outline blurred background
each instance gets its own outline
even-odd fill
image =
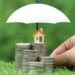
[[[33,34],[36,30],[35,28],[35,24],[29,24],[15,23],[6,24],[6,21],[8,18],[14,11],[23,6],[31,3],[35,3],[35,0],[0,0],[0,60],[9,61],[14,61],[15,51],[15,47],[16,43],[24,43],[22,42],[26,43],[29,42],[33,43],[34,42],[33,38]],[[68,17],[71,21],[71,23],[69,24],[65,23],[51,24],[39,24],[39,29],[40,27],[44,28],[45,36],[46,34],[45,38],[45,42],[47,47],[47,55],[50,55],[51,52],[63,42],[70,37],[74,35],[75,35],[75,6],[74,8],[75,4],[75,0],[40,0],[40,4],[41,3],[49,4],[57,8],[63,12],[64,12],[64,14],[68,16]]]

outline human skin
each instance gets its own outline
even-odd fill
[[[71,37],[67,40],[54,50],[50,56],[51,57],[54,59],[54,64],[57,66],[75,66],[75,36],[73,36]]]

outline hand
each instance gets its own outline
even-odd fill
[[[54,58],[54,61],[55,65],[62,66],[69,66],[67,65],[72,66],[70,65],[75,66],[75,36],[73,36],[70,38],[59,46],[59,47],[54,50],[50,56],[50,57]]]

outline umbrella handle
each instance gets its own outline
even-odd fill
[[[38,29],[38,23],[36,23],[36,32]]]

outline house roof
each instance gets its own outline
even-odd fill
[[[35,32],[33,36],[38,35],[36,34],[40,32],[40,35],[41,33],[44,37],[44,33],[42,29],[39,29],[39,30]]]

